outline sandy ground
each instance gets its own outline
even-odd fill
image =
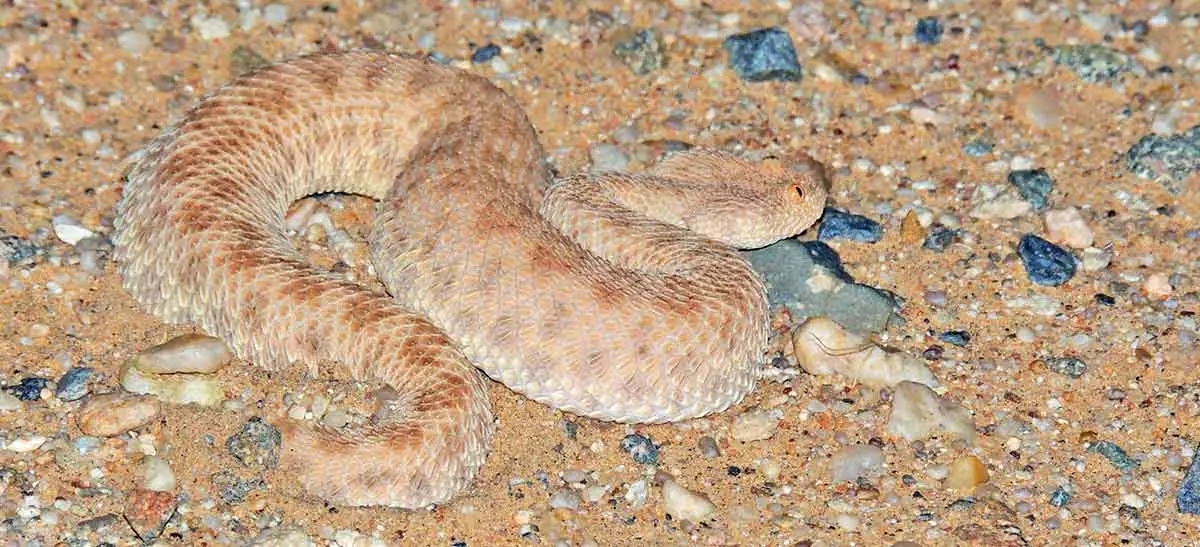
[[[1200,20],[1196,2],[901,2],[754,2],[496,3],[379,2],[258,4],[254,3],[8,2],[0,8],[0,156],[0,232],[37,254],[0,265],[0,383],[12,387],[31,377],[51,380],[41,395],[0,414],[0,538],[8,545],[141,544],[131,525],[148,453],[165,460],[175,478],[158,543],[186,545],[249,544],[270,528],[295,532],[277,544],[500,545],[895,545],[1200,545],[1200,517],[1177,510],[1175,498],[1200,437],[1200,385],[1196,365],[1197,263],[1200,259],[1196,170],[1169,186],[1133,175],[1123,156],[1144,135],[1180,133],[1200,123]],[[366,47],[438,53],[450,62],[491,78],[525,105],[557,169],[567,174],[614,154],[637,170],[676,140],[742,152],[810,153],[833,172],[831,204],[875,220],[884,228],[880,242],[830,241],[856,280],[902,296],[904,321],[876,338],[927,363],[953,400],[972,412],[978,434],[972,444],[941,437],[912,442],[887,433],[888,397],[845,378],[806,375],[762,384],[746,401],[726,413],[678,425],[627,427],[565,415],[492,385],[499,428],[492,454],[473,486],[449,505],[419,512],[330,507],[304,496],[293,476],[239,465],[224,444],[252,416],[271,417],[320,397],[354,399],[366,387],[304,377],[300,371],[267,374],[239,360],[216,375],[229,401],[214,407],[165,405],[160,416],[131,433],[85,441],[75,421],[81,402],[55,396],[55,384],[71,366],[92,366],[91,393],[118,390],[118,368],[129,356],[191,329],[167,326],[136,308],[109,261],[92,274],[79,263],[83,252],[56,236],[52,220],[62,214],[102,238],[110,232],[123,160],[202,95],[257,63],[327,48]],[[1076,208],[1094,240],[1069,252],[1110,249],[1112,258],[1056,287],[1032,284],[1015,249],[1022,234],[1051,238],[1043,211],[976,218],[980,185],[1006,187],[1009,170],[1044,167],[1055,181],[1048,209]],[[736,75],[721,41],[732,34],[773,26],[789,32],[806,75],[798,82],[746,82]],[[1130,70],[1094,82],[1054,59],[1053,47],[1096,43],[1128,56]],[[667,516],[659,483],[666,475],[716,504],[716,512],[696,524]],[[661,37],[664,65],[640,75],[612,51],[632,30],[652,29]],[[885,463],[855,482],[833,482],[828,468],[841,447],[858,443],[880,447]],[[320,198],[337,227],[361,242],[371,203],[344,195]],[[753,409],[779,410],[771,438],[743,443],[730,435],[736,417]],[[988,480],[965,492],[946,487],[947,466],[972,454],[986,466]],[[620,445],[633,432],[661,445],[656,466],[638,464]],[[930,223],[963,228],[963,238],[940,253],[921,248]],[[238,501],[221,497],[221,470],[261,484]],[[936,45],[913,39],[919,17],[936,16],[945,29]],[[1121,468],[1093,449],[1099,441],[1112,441],[1138,463]],[[1047,357],[1078,357],[1088,368],[1078,378],[1051,370]],[[298,234],[296,241],[325,266],[337,261],[337,253]],[[489,43],[501,47],[495,59],[472,64],[471,55]],[[937,339],[953,329],[971,333],[962,348]],[[715,438],[721,455],[706,458],[697,441]],[[780,333],[794,326],[780,316]]]

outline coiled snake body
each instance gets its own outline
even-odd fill
[[[752,389],[767,339],[767,310],[762,282],[731,247],[756,247],[799,233],[819,217],[827,190],[809,162],[752,164],[722,152],[698,149],[676,154],[643,174],[584,174],[553,181],[535,132],[515,100],[482,78],[420,59],[379,52],[313,54],[245,75],[206,98],[135,156],[118,209],[113,242],[124,285],[142,306],[167,322],[192,322],[228,343],[236,355],[265,367],[336,362],[347,366],[354,377],[386,383],[397,395],[369,427],[332,430],[283,421],[285,464],[295,466],[308,492],[333,503],[415,508],[446,501],[470,481],[484,461],[495,425],[479,369],[536,401],[580,415],[620,422],[670,422],[724,410]],[[290,204],[304,196],[330,190],[366,195],[380,201],[369,242],[371,259],[390,296],[312,267],[287,240],[283,219]]]

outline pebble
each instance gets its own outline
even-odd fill
[[[938,335],[938,339],[944,342],[958,346],[965,346],[970,341],[971,337],[967,331],[955,330],[953,331],[947,331]]]
[[[19,410],[23,407],[20,399],[8,391],[0,391],[0,412],[9,412]]]
[[[821,241],[802,242],[794,238],[788,238],[763,248],[741,253],[760,275],[766,285],[769,305],[786,307],[795,319],[820,316],[830,318],[852,331],[865,333],[882,331],[891,323],[898,320],[896,299],[889,293],[866,285],[855,283],[842,266],[838,253]]]
[[[637,463],[653,465],[657,463],[659,448],[649,437],[637,434],[631,434],[624,437],[620,442],[622,450],[628,453]]]
[[[886,427],[889,433],[910,441],[923,440],[941,431],[971,443],[975,435],[975,427],[969,411],[951,400],[940,398],[928,385],[904,380],[893,389],[891,413]]]
[[[1115,467],[1124,471],[1128,471],[1138,467],[1140,464],[1137,460],[1130,458],[1124,450],[1113,442],[1105,440],[1101,440],[1093,443],[1087,449],[1088,452],[1094,452],[1103,456]]]
[[[482,64],[490,61],[499,55],[501,51],[500,47],[490,43],[478,48],[471,54],[470,61],[474,64]]]
[[[35,377],[28,377],[21,380],[18,384],[10,386],[4,386],[4,390],[11,393],[18,399],[22,401],[36,401],[41,400],[42,390],[46,388],[48,382],[45,378]]]
[[[1176,194],[1182,193],[1189,176],[1200,171],[1200,125],[1196,125],[1187,132],[1171,136],[1147,135],[1138,140],[1125,155],[1125,167],[1140,178],[1159,181],[1170,191]]]
[[[945,485],[948,489],[961,492],[970,491],[989,480],[989,474],[985,465],[978,457],[971,455],[954,460],[949,467]]]
[[[1112,256],[1112,249],[1103,249],[1092,247],[1087,247],[1081,254],[1081,268],[1085,271],[1098,271],[1104,269],[1110,264]]]
[[[288,19],[288,6],[278,3],[272,3],[263,7],[262,14],[263,21],[268,25],[279,26],[287,23]]]
[[[556,509],[567,509],[573,511],[578,511],[581,504],[581,498],[579,492],[570,488],[561,488],[550,497],[549,502],[550,507]]]
[[[614,33],[613,55],[628,67],[632,73],[639,76],[649,74],[666,66],[666,59],[665,50],[662,39],[658,32],[653,29],[634,29],[626,27]]]
[[[704,521],[715,512],[716,507],[705,495],[691,491],[680,485],[673,480],[668,479],[663,482],[662,489],[664,511],[677,519],[698,523]]]
[[[1076,263],[1074,257],[1068,252],[1058,246],[1032,234],[1027,234],[1021,238],[1017,249],[1024,266],[1027,275],[1035,284],[1047,286],[1057,286],[1063,284],[1074,276],[1076,269]]]
[[[199,373],[212,373],[218,371],[230,362],[234,357],[224,342],[219,339],[199,334],[185,334],[140,352],[134,359],[135,366],[142,372],[154,374]]]
[[[799,39],[805,41],[813,43],[820,43],[827,40],[833,34],[833,27],[831,23],[822,11],[824,2],[808,1],[792,7],[787,14],[788,25]]]
[[[871,243],[878,242],[882,237],[882,226],[877,222],[861,215],[853,214],[831,208],[826,208],[818,231],[818,240],[827,241],[835,239],[846,239],[854,241]]]
[[[1194,451],[1191,463],[1183,479],[1180,483],[1178,491],[1176,495],[1176,505],[1179,512],[1182,513],[1200,515],[1200,448]]]
[[[6,444],[5,443],[4,449],[11,452],[22,453],[31,452],[38,449],[49,440],[46,436],[32,434],[19,436]]]
[[[793,352],[800,366],[807,372],[816,376],[842,375],[871,387],[893,387],[907,381],[936,386],[937,382],[929,368],[923,363],[900,352],[890,353],[879,346],[858,335],[849,332],[830,319],[818,317],[806,320],[792,335]]]
[[[1049,205],[1049,197],[1054,187],[1055,183],[1045,169],[1038,168],[1029,170],[1012,170],[1007,177],[1008,182],[1017,189],[1021,196],[1033,206],[1035,210],[1043,210]]]
[[[918,20],[914,30],[913,35],[916,41],[923,44],[932,45],[939,43],[944,32],[944,28],[938,17],[929,17],[923,17]]]
[[[198,25],[196,27],[202,39],[207,40],[213,40],[226,38],[230,36],[230,27],[229,23],[219,17],[211,16],[201,18]]]
[[[80,429],[85,435],[101,437],[112,437],[142,427],[157,418],[161,412],[161,403],[153,397],[117,392],[90,396],[85,400],[77,416],[77,422]]]
[[[734,439],[743,442],[751,442],[769,439],[777,432],[779,420],[782,416],[782,411],[778,409],[756,410],[743,413],[735,418],[731,427],[731,434]]]
[[[1083,218],[1078,209],[1074,207],[1070,207],[1063,209],[1046,211],[1045,216],[1046,231],[1049,239],[1075,249],[1084,249],[1090,247],[1094,241],[1094,235],[1089,225]]]
[[[961,229],[937,228],[929,232],[922,245],[922,248],[938,252],[942,252],[952,244],[958,242],[962,241],[965,231]]]
[[[1022,198],[1011,189],[999,185],[981,184],[975,188],[970,200],[974,205],[968,214],[974,218],[1007,220],[1016,218],[1026,214],[1034,208],[1030,202]]]
[[[239,432],[229,437],[226,441],[225,446],[230,455],[247,467],[259,469],[274,469],[278,467],[279,457],[279,450],[282,440],[282,436],[278,429],[264,422],[257,416],[251,418],[244,424]]]
[[[1088,368],[1085,362],[1078,358],[1074,357],[1047,357],[1042,360],[1050,371],[1073,378],[1078,378],[1087,372]]]
[[[1036,127],[1043,129],[1051,129],[1061,127],[1066,113],[1059,95],[1051,89],[1028,86],[1020,87],[1014,97],[1017,104],[1017,112],[1022,115],[1024,120]]]
[[[289,526],[278,526],[280,527],[270,528],[262,531],[248,543],[249,547],[317,547],[317,544],[313,542],[312,538],[301,529],[297,527]]]
[[[152,44],[150,38],[146,33],[136,30],[124,30],[118,35],[117,40],[121,48],[132,55],[139,56],[149,50]]]
[[[730,36],[723,41],[723,47],[729,54],[729,63],[740,78],[749,82],[774,81],[800,81],[802,74],[802,68],[797,59],[796,51],[790,36],[784,31],[776,27],[772,27]]]
[[[611,171],[620,172],[626,170],[630,159],[627,153],[618,146],[613,144],[602,143],[591,146],[589,149],[589,158],[591,162],[590,170],[594,172],[607,172]]]
[[[237,505],[243,503],[247,495],[256,490],[266,488],[263,480],[257,477],[243,478],[227,470],[223,470],[212,474],[210,478],[213,488],[217,493],[222,502],[231,505]]]
[[[649,488],[649,483],[645,479],[641,479],[628,484],[623,498],[634,508],[638,508],[644,506],[648,498]]]
[[[1132,60],[1125,54],[1100,44],[1078,44],[1072,45],[1060,46],[1054,49],[1052,57],[1057,65],[1064,66],[1076,73],[1084,81],[1095,83],[1113,79],[1132,68]]]
[[[155,456],[145,456],[142,463],[143,469],[144,488],[148,490],[162,492],[170,492],[174,490],[176,486],[176,481],[175,476],[169,464],[162,458]]]
[[[74,401],[80,399],[89,393],[90,389],[89,381],[93,376],[94,369],[87,367],[72,367],[58,380],[54,395],[59,399],[65,401]]]
[[[1160,299],[1165,299],[1169,297],[1173,294],[1174,289],[1167,274],[1162,272],[1157,272],[1147,276],[1143,286],[1147,295]]]
[[[698,440],[697,444],[702,456],[707,459],[711,459],[719,457],[721,454],[717,442],[710,436],[705,435]]]
[[[1071,498],[1070,492],[1065,488],[1060,486],[1053,491],[1050,496],[1049,501],[1050,504],[1055,507],[1063,507],[1067,505]]]
[[[136,488],[129,491],[123,515],[126,521],[143,543],[149,543],[158,538],[169,520],[176,512],[177,504],[175,496],[170,493]]]
[[[832,482],[854,481],[862,477],[870,476],[878,472],[884,464],[884,456],[881,448],[868,444],[853,444],[841,448],[830,458],[829,469]]]

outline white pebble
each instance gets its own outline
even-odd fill
[[[39,435],[24,435],[8,443],[5,447],[6,450],[19,453],[31,452],[40,448],[49,438]]]
[[[117,38],[119,46],[129,53],[136,56],[140,55],[147,51],[151,45],[151,40],[145,33],[137,30],[127,30],[120,33]]]
[[[926,385],[908,381],[898,384],[893,394],[892,410],[887,426],[887,432],[910,441],[926,438],[939,431],[944,431],[969,443],[974,439],[975,431],[974,424],[969,411],[949,400],[939,398],[937,394]]]
[[[286,5],[278,3],[267,4],[263,9],[262,19],[266,24],[276,26],[285,24],[288,19],[288,9]]]
[[[794,355],[802,368],[808,373],[819,376],[840,374],[871,387],[890,387],[905,381],[913,381],[932,386],[938,385],[932,373],[924,363],[898,352],[891,353],[862,337],[845,330],[835,322],[826,318],[816,317],[808,320],[794,333],[792,339]]]
[[[12,394],[7,391],[0,391],[0,412],[16,411],[22,408],[22,401]]]
[[[840,529],[848,531],[852,531],[856,530],[859,524],[859,518],[853,515],[845,514],[839,514],[836,518],[837,524]]]
[[[176,480],[173,472],[168,463],[160,457],[154,456],[148,456],[143,459],[144,481],[144,486],[147,490],[163,492],[170,492],[174,490],[176,485]]]
[[[1048,235],[1051,241],[1061,243],[1076,249],[1083,249],[1091,246],[1094,241],[1094,234],[1087,222],[1082,217],[1078,209],[1073,206],[1058,210],[1050,210],[1045,213],[1045,222]]]
[[[64,215],[57,215],[52,219],[51,223],[56,236],[63,242],[73,246],[83,239],[95,236],[95,233],[81,226],[74,220]]]
[[[157,417],[161,411],[161,404],[154,398],[123,393],[110,393],[90,397],[81,408],[77,416],[77,424],[85,435],[102,437],[119,435],[147,424]]]
[[[832,482],[852,481],[869,474],[881,468],[884,462],[884,457],[881,449],[872,445],[856,444],[843,447],[834,454],[830,461],[830,473]]]
[[[230,28],[228,23],[224,20],[218,17],[204,17],[197,27],[201,37],[205,40],[210,40],[227,38],[230,34]]]
[[[663,482],[662,490],[665,512],[677,519],[686,520],[696,523],[704,520],[714,512],[716,507],[705,495],[693,492],[678,484],[672,480],[668,479]]]
[[[731,433],[734,439],[743,442],[750,442],[768,439],[774,435],[778,428],[778,423],[783,412],[774,408],[773,410],[757,410],[743,413],[736,417],[731,428]]]
[[[199,373],[212,373],[218,371],[232,360],[232,354],[224,342],[219,339],[199,334],[185,334],[143,351],[137,355],[134,361],[137,368],[142,372],[154,374]]]
[[[1097,271],[1105,268],[1110,264],[1112,257],[1112,253],[1111,249],[1103,249],[1090,247],[1083,250],[1081,254],[1081,266],[1084,271]]]
[[[1023,215],[1032,210],[1032,205],[1027,201],[1023,199],[1014,191],[1008,187],[996,185],[982,184],[975,189],[970,201],[975,204],[969,213],[970,217],[981,219],[992,219],[1009,220]]]

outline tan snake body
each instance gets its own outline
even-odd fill
[[[472,479],[485,458],[495,426],[482,379],[474,367],[532,399],[576,414],[620,422],[674,421],[722,411],[752,390],[767,339],[767,308],[762,282],[731,246],[757,247],[803,231],[819,216],[827,190],[809,162],[752,164],[725,153],[697,148],[668,158],[644,174],[584,174],[553,181],[535,132],[516,101],[481,77],[420,59],[378,52],[312,54],[243,76],[207,97],[134,157],[115,222],[116,257],[125,286],[143,307],[168,322],[191,322],[227,342],[236,355],[266,367],[341,362],[355,378],[382,382],[397,392],[380,419],[365,428],[334,430],[282,421],[285,459],[311,494],[335,503],[416,508],[448,500]],[[361,194],[380,200],[369,243],[372,262],[391,295],[380,293],[311,266],[289,243],[283,221],[288,206],[301,197],[330,190]]]

